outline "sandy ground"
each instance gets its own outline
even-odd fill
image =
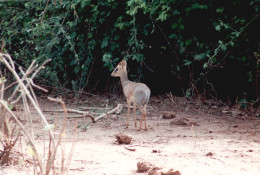
[[[131,117],[129,129],[125,129],[126,109],[124,108],[122,115],[112,115],[97,122],[86,125],[87,130],[83,131],[84,126],[90,120],[79,118],[80,119],[71,118],[68,123],[66,137],[63,141],[63,145],[68,151],[72,143],[74,123],[77,121],[79,126],[77,134],[78,141],[75,146],[73,158],[70,167],[69,174],[90,175],[119,175],[148,174],[147,172],[143,173],[137,173],[137,163],[144,161],[148,162],[164,170],[174,169],[184,175],[253,175],[260,174],[260,120],[236,109],[230,109],[223,105],[214,102],[204,103],[193,101],[189,101],[183,98],[173,98],[175,99],[153,97],[150,102],[147,115],[148,131],[138,131],[134,124],[133,117]],[[32,167],[27,167],[10,166],[0,168],[0,174],[32,174]],[[136,150],[131,152],[122,144],[117,143],[115,137],[119,132],[133,137],[131,144]],[[54,105],[43,100],[41,103],[42,109],[58,109],[60,105]],[[90,99],[86,104],[82,103],[67,106],[71,108],[76,108],[79,106],[89,106],[93,100]],[[102,98],[101,100],[95,100],[95,106],[99,107],[103,107],[107,100]],[[62,114],[53,112],[49,112],[45,114],[51,123],[53,117]],[[42,144],[42,136],[40,132],[35,134],[38,140],[36,140],[39,146]],[[35,121],[35,133],[42,123]],[[116,102],[111,101],[110,106],[116,107]],[[123,103],[123,98],[117,101]]]

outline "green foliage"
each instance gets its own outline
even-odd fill
[[[46,59],[52,58],[52,62],[41,76],[47,79],[49,84],[53,87],[62,86],[76,91],[87,87],[91,77],[97,74],[96,70],[104,66],[103,71],[111,71],[121,58],[138,62],[142,62],[146,59],[152,61],[153,57],[146,58],[149,47],[158,48],[164,53],[168,52],[173,54],[168,56],[175,60],[170,62],[178,62],[175,66],[178,72],[185,71],[194,67],[199,71],[192,79],[202,80],[209,71],[216,67],[221,66],[228,60],[232,63],[242,62],[246,68],[245,75],[249,77],[248,82],[254,83],[255,62],[248,60],[259,47],[259,41],[252,36],[248,28],[259,18],[259,1],[255,0],[246,2],[241,0],[220,2],[215,1],[175,0],[155,0],[151,1],[139,0],[132,0],[122,1],[110,0],[104,1],[100,0],[94,1],[86,0],[64,1],[47,1],[42,1],[18,1],[0,2],[0,39],[5,41],[4,51],[11,52],[17,64],[28,66],[32,59],[42,62]],[[153,37],[157,38],[159,42],[151,41]]]
[[[243,99],[240,100],[239,103],[241,109],[247,109],[248,105],[248,104],[247,100],[243,98]]]

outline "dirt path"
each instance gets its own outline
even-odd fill
[[[196,116],[177,114],[176,120],[182,117],[195,121],[200,126],[183,127],[169,124],[171,120],[162,119],[158,122],[157,118],[149,118],[149,132],[142,131],[138,132],[134,127],[127,129],[123,129],[123,119],[112,123],[110,127],[104,127],[104,123],[93,125],[88,132],[81,135],[80,141],[77,145],[77,150],[81,150],[75,153],[75,163],[84,161],[85,166],[82,166],[83,170],[89,174],[136,174],[137,162],[144,160],[152,163],[159,167],[178,170],[183,174],[226,174],[260,174],[260,150],[259,135],[257,136],[253,133],[238,130],[244,126],[235,127],[229,126],[235,123],[224,122],[220,119],[207,119],[212,116],[196,118]],[[118,145],[114,143],[115,139],[114,135],[121,132],[127,134],[132,135],[134,140],[132,144],[137,144],[135,153],[127,150],[122,145]],[[152,153],[152,150],[158,150],[159,153]],[[250,122],[246,127],[250,128]],[[75,171],[76,174],[80,172]]]
[[[159,101],[156,99],[150,101],[152,107],[148,113],[148,131],[138,131],[134,126],[133,117],[130,121],[130,125],[128,129],[124,129],[126,108],[122,115],[114,116],[104,119],[94,124],[90,124],[87,131],[83,132],[79,128],[78,141],[76,145],[72,162],[70,168],[69,174],[80,174],[97,175],[101,174],[112,175],[121,175],[148,174],[146,173],[137,173],[137,162],[144,161],[150,162],[156,166],[167,170],[172,168],[180,171],[182,175],[248,175],[253,175],[260,174],[260,120],[251,120],[247,117],[234,115],[229,116],[217,111],[222,111],[224,107],[215,108],[210,108],[187,103],[188,102],[179,98],[174,105],[168,101]],[[125,149],[125,145],[120,145],[115,142],[115,135],[119,133],[124,133],[133,137],[132,144],[136,150],[132,151]],[[68,148],[71,143],[72,138],[73,123],[76,119],[71,119],[68,128],[66,143]],[[0,170],[0,174],[9,174],[7,169]],[[80,124],[84,123],[83,119],[77,119]],[[20,174],[28,174],[21,169]],[[219,115],[213,114],[218,113]]]

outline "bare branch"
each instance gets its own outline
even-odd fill
[[[115,108],[106,113],[102,114],[99,116],[95,118],[95,122],[96,122],[101,119],[109,115],[110,114],[117,113],[115,114],[120,114],[122,112],[123,106],[122,104],[117,104],[119,105]]]
[[[36,70],[36,71],[32,74],[31,79],[34,79],[37,74],[38,74],[41,69],[43,69],[46,64],[50,61],[51,61],[51,59],[47,59],[49,60],[44,61],[44,63],[39,67],[38,66],[39,65],[34,66],[32,69],[32,70],[36,69]],[[21,95],[19,95],[17,99],[14,101],[12,101],[12,100],[14,96],[13,94],[8,100],[10,102],[12,103],[10,104],[15,104],[16,103],[21,99]],[[28,85],[27,83],[25,87],[28,87]],[[37,69],[37,67],[39,68],[37,70],[36,67]]]
[[[25,135],[28,139],[31,144],[32,147],[35,154],[37,160],[40,166],[39,165],[41,172],[42,173],[43,173],[42,166],[41,167],[42,162],[41,164],[41,159],[40,159],[35,145],[33,140],[28,134],[25,129],[23,125],[11,110],[10,110],[5,101],[1,100],[0,101],[0,102],[2,105],[11,115],[20,127]]]
[[[41,110],[37,105],[35,101],[25,85],[24,84],[17,73],[11,66],[7,61],[5,58],[6,55],[11,61],[11,57],[7,54],[1,54],[0,52],[0,59],[6,66],[13,75],[18,82],[18,83],[20,87],[24,92],[31,102],[33,106],[38,113],[42,119],[45,125],[48,126],[49,124],[45,117],[44,116]],[[50,134],[53,141],[55,142],[53,133],[51,129],[52,128],[48,128],[48,130]],[[41,68],[43,66],[42,64]]]
[[[38,89],[43,91],[47,93],[49,91],[35,84],[34,83],[32,79],[30,78],[28,79],[32,86],[38,88]]]
[[[42,18],[41,19],[40,24],[41,24],[44,18],[46,12],[48,8],[49,0],[48,0],[44,11],[43,14]]]
[[[26,72],[25,74],[24,72],[24,75],[21,80],[22,81],[24,81],[27,76],[34,70],[32,69],[34,64],[35,64],[35,62],[37,61],[33,60]],[[13,99],[16,95],[19,89],[19,86],[17,86],[10,97],[8,98],[8,102],[12,101]],[[17,81],[14,83],[19,83]],[[20,69],[21,71],[21,68]]]

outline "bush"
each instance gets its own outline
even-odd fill
[[[40,62],[48,58],[52,58],[52,63],[41,76],[47,81],[43,82],[55,89],[69,89],[74,91],[95,89],[104,92],[110,83],[109,73],[121,58],[131,60],[129,66],[132,77],[141,78],[150,86],[153,92],[158,93],[173,91],[175,95],[181,95],[188,94],[193,95],[204,92],[216,95],[225,100],[235,100],[238,96],[241,100],[243,95],[246,91],[250,99],[258,98],[258,87],[257,72],[260,66],[256,63],[258,59],[260,45],[259,36],[259,1],[255,0],[248,2],[239,0],[235,1],[207,1],[183,0],[179,1],[173,0],[157,0],[151,1],[137,0],[117,1],[113,0],[103,1],[99,0],[95,1],[78,0],[72,1],[52,1],[47,0],[31,2],[1,2],[0,6],[1,10],[0,35],[5,44],[3,49],[10,51],[17,63],[26,66],[33,58]]]

